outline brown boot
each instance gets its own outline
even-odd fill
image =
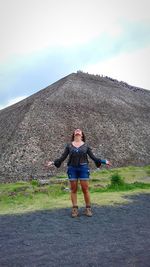
[[[89,216],[87,217],[92,217],[92,212],[91,207],[86,207],[86,209],[84,211],[84,215]]]
[[[78,217],[79,216],[78,207],[79,206],[74,206],[73,205],[71,214],[72,218]]]

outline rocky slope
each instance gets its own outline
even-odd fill
[[[70,141],[70,137],[73,131],[76,127],[80,127],[86,134],[87,141],[93,149],[94,153],[102,158],[110,159],[114,166],[141,165],[150,164],[150,91],[134,87],[122,82],[106,77],[102,77],[78,72],[71,74],[24,100],[0,111],[0,180],[3,181],[27,179],[31,177],[44,177],[56,172],[61,171],[66,167],[66,160],[59,170],[54,169],[47,171],[44,167],[45,160],[49,159],[53,160],[60,155],[64,148],[65,143]],[[91,168],[95,165],[90,161]]]

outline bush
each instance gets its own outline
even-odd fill
[[[120,174],[116,173],[115,173],[111,175],[111,186],[118,186],[126,184],[125,183],[123,179]]]
[[[32,186],[39,186],[39,182],[36,180],[31,180],[30,183]]]

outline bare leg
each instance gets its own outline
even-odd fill
[[[90,203],[91,205],[90,200],[89,186],[89,182],[88,181],[80,180],[80,182],[83,194],[84,194],[84,198],[87,208],[89,206],[90,208]]]
[[[78,184],[78,180],[76,181],[70,181],[71,194],[71,198],[72,204],[73,206],[77,206],[77,194]]]

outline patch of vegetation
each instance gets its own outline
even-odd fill
[[[146,169],[146,173],[149,177],[150,175],[150,169],[148,169],[147,171]]]
[[[61,179],[65,179],[66,178],[66,174],[64,173],[59,173],[56,177],[56,178]]]
[[[131,183],[127,183],[124,181],[124,177],[123,177],[117,172],[116,172],[110,176],[110,179],[111,183],[104,187],[100,186],[101,187],[93,188],[91,186],[91,192],[109,192],[122,191],[126,191],[140,189],[150,189],[150,183],[136,182]]]
[[[69,190],[64,190],[69,187],[69,183],[64,179],[64,181],[60,179],[60,183],[55,183],[56,179],[62,178],[67,178],[65,173],[51,179],[51,183],[47,185],[41,185],[38,180],[34,180],[27,182],[21,182],[4,184],[0,184],[0,213],[3,214],[16,213],[20,213],[24,212],[45,209],[50,209],[63,207],[67,207],[71,206]],[[93,203],[102,204],[123,203],[121,202],[126,201],[122,198],[125,193],[130,194],[145,192],[150,193],[150,181],[144,180],[150,170],[150,166],[144,167],[132,167],[118,168],[111,170],[99,170],[91,172],[90,187],[91,198],[93,201]],[[78,197],[79,205],[84,205],[84,200],[80,185],[79,186]]]
[[[111,175],[111,186],[121,186],[125,184],[124,180],[118,172],[117,172]]]

